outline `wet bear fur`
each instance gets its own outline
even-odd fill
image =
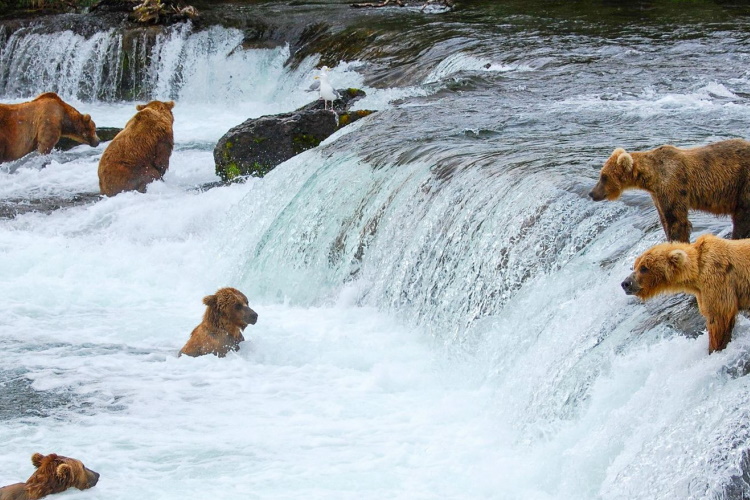
[[[56,93],[50,92],[39,95],[32,101],[15,104],[0,104],[0,163],[16,160],[35,150],[41,154],[49,154],[62,136],[78,142],[88,144],[93,147],[98,146],[100,141],[96,132],[96,125],[89,114],[81,114],[72,106],[64,102]]]
[[[688,293],[696,296],[700,313],[705,317],[709,338],[709,353],[724,349],[730,340],[738,311],[750,308],[750,240],[726,240],[710,234],[699,236],[693,244],[677,242],[659,244],[646,251],[635,260],[634,272],[621,284],[626,293],[645,300],[660,294]]]
[[[36,470],[25,483],[18,483],[0,488],[0,500],[36,500],[51,494],[62,492],[73,487],[83,491],[96,485],[99,478],[99,474],[85,467],[81,461],[75,459],[53,454],[45,456],[36,452],[31,459]]]
[[[203,302],[207,307],[201,323],[193,330],[189,339],[185,345],[180,351],[180,355],[184,354],[192,357],[213,354],[223,358],[230,351],[238,351],[240,342],[245,340],[241,332],[250,324],[256,324],[258,317],[257,313],[248,306],[248,298],[236,288],[225,287],[218,290],[215,294],[204,297]]]
[[[113,139],[103,154],[98,167],[98,174],[101,194],[111,196],[127,191],[145,192],[147,185],[153,181],[162,179],[169,167],[169,162],[174,143],[173,136],[173,126],[174,118],[172,112],[174,102],[152,101],[146,104],[136,105],[137,112]]]
[[[688,219],[688,210],[695,209],[719,215],[731,215],[733,223],[732,239],[750,238],[750,142],[740,139],[731,139],[699,147],[684,149],[666,145],[648,151],[628,153],[622,148],[615,149],[602,168],[598,182],[588,195],[595,201],[618,199],[625,189],[641,189],[650,193],[655,205],[668,241],[689,242],[692,226]]]

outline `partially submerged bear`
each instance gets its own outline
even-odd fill
[[[31,458],[32,463],[37,469],[25,483],[17,483],[0,488],[0,500],[36,500],[51,494],[62,492],[72,487],[83,490],[96,486],[99,478],[99,474],[85,467],[81,461],[74,459],[54,454],[45,456],[36,452]]]
[[[121,192],[134,191],[145,192],[147,185],[153,181],[162,179],[167,170],[174,143],[173,134],[173,126],[174,118],[172,112],[174,102],[152,101],[146,104],[136,106],[138,112],[128,121],[123,130],[116,135],[103,154],[98,167],[98,174],[101,194],[113,196]]]
[[[0,104],[0,163],[16,160],[35,150],[42,154],[49,154],[62,136],[94,147],[98,146],[100,141],[96,133],[96,125],[89,114],[82,114],[61,99],[56,93],[50,92],[39,95],[32,101],[15,104]]]
[[[649,249],[636,259],[633,273],[621,284],[627,295],[634,295],[645,300],[662,293],[687,293],[695,296],[701,313],[706,319],[709,338],[709,353],[725,348],[730,339],[738,310],[750,308],[750,240],[727,240],[705,233],[693,243],[663,243]]]
[[[226,287],[218,290],[215,294],[204,297],[203,302],[207,307],[203,317],[203,321],[193,330],[189,339],[179,353],[194,357],[209,354],[214,354],[223,358],[230,351],[238,351],[240,342],[245,340],[241,332],[250,324],[256,324],[259,315],[249,307],[247,297],[236,288]]]
[[[681,149],[667,144],[649,151],[628,153],[623,148],[616,148],[601,170],[599,181],[588,195],[595,201],[618,199],[623,190],[634,188],[642,189],[650,193],[659,215],[662,226],[669,241],[689,242],[692,226],[688,219],[688,209],[696,209],[719,215],[728,214],[732,216],[733,226],[732,239],[750,238],[750,142],[738,138],[689,149]]]

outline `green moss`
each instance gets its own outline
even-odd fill
[[[316,147],[320,144],[321,140],[310,134],[299,134],[292,137],[293,146],[293,150],[295,154],[298,154],[309,149]]]
[[[250,170],[249,174],[259,178],[264,176],[274,168],[270,166],[262,164],[258,162],[254,162]]]
[[[225,174],[222,178],[227,181],[233,181],[242,175],[242,171],[236,163],[232,162],[226,166],[224,170]]]
[[[375,111],[369,110],[359,110],[357,111],[347,112],[340,115],[339,116],[338,128],[341,128],[359,119],[369,115]]]

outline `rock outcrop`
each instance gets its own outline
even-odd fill
[[[333,102],[333,111],[324,109],[324,101],[316,101],[293,112],[250,119],[231,129],[219,140],[214,151],[214,158],[216,165],[216,173],[225,181],[231,181],[248,175],[261,177],[281,163],[304,151],[315,147],[340,128],[372,113],[370,110],[348,111],[352,104],[366,94],[360,89],[339,89],[340,98]]]

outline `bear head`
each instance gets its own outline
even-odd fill
[[[73,107],[65,102],[55,92],[47,92],[38,96],[34,101],[52,101],[61,106],[64,117],[64,124],[62,128],[62,136],[78,142],[89,144],[90,146],[95,147],[99,145],[100,141],[96,131],[96,125],[89,114],[82,114]]]
[[[99,478],[99,474],[85,467],[81,461],[74,459],[54,454],[50,454],[45,456],[36,452],[31,459],[36,470],[26,482],[25,488],[30,499],[38,499],[50,494],[62,492],[71,487],[83,490],[96,486]]]
[[[148,102],[147,104],[139,104],[135,106],[138,111],[148,110],[153,111],[157,113],[162,116],[168,117],[171,125],[174,121],[172,110],[175,104],[174,101],[161,101],[156,100]]]
[[[687,283],[697,277],[697,260],[690,244],[678,243],[665,243],[654,246],[635,259],[633,272],[620,284],[627,295],[634,295],[644,300],[662,293],[685,291]]]
[[[601,170],[598,182],[590,192],[589,195],[594,201],[601,201],[605,199],[612,201],[620,197],[623,190],[632,185],[633,179],[633,157],[622,148],[616,148]]]
[[[91,147],[95,147],[99,145],[100,141],[96,131],[96,125],[89,114],[80,115],[80,118],[74,121],[75,136],[70,137],[76,140],[89,144]]]
[[[205,321],[215,330],[223,330],[230,333],[243,330],[250,324],[255,324],[258,318],[258,314],[248,306],[248,299],[244,294],[235,288],[226,287],[218,290],[215,294],[204,297],[203,302],[207,307],[205,315]]]

